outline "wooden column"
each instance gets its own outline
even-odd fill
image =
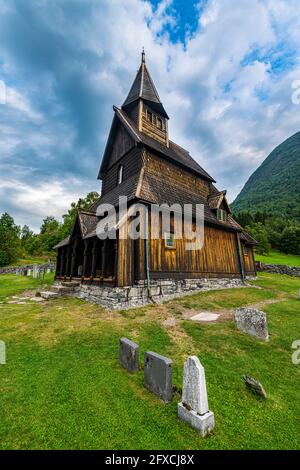
[[[117,284],[118,267],[118,241],[117,239],[114,245],[115,253],[114,272],[115,281]]]
[[[107,251],[108,241],[107,237],[104,241],[102,248],[102,260],[101,271],[101,275],[103,278],[105,274],[106,264],[106,259]]]
[[[71,258],[72,248],[73,247],[69,246],[67,248],[67,253],[66,268],[65,277],[70,277],[71,262]]]
[[[75,240],[72,251],[71,269],[71,277],[75,277],[76,275],[76,270],[75,272],[76,264],[76,259],[78,243],[78,240]]]
[[[59,248],[58,251],[56,265],[56,269],[55,278],[59,277],[61,276],[61,272],[62,256],[62,248]]]
[[[241,278],[244,283],[245,278],[244,261],[242,257],[242,252],[241,248],[240,237],[238,232],[236,232],[237,245],[237,249],[239,262],[241,277]]]
[[[83,267],[82,276],[83,278],[86,277],[87,273],[86,272],[87,268],[88,254],[89,244],[89,240],[84,240],[84,254]]]
[[[60,277],[63,277],[65,275],[66,259],[66,246],[62,247],[61,256],[60,274]]]
[[[92,255],[92,266],[91,275],[91,279],[95,277],[96,275],[96,268],[98,253],[98,238],[97,238],[93,240]]]

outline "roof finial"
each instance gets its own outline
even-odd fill
[[[145,55],[144,46],[142,49],[142,63],[145,63]]]

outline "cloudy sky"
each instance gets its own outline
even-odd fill
[[[300,77],[300,23],[299,0],[151,0],[0,0],[0,212],[9,211],[19,225],[26,223],[37,230],[46,215],[61,216],[72,202],[92,190],[101,190],[96,177],[113,114],[112,104],[121,105],[129,89],[139,65],[142,46],[146,49],[146,60],[170,119],[170,138],[188,149],[197,161],[217,180],[219,189],[228,189],[231,201],[236,196],[250,175],[274,147],[300,129],[300,105],[293,104],[292,95]]]

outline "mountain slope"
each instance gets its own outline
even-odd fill
[[[237,213],[243,211],[249,211],[253,213],[257,211],[265,211],[274,213],[274,215],[292,218],[300,221],[300,132],[298,132],[280,145],[271,153],[261,165],[252,175],[232,205],[233,210]]]

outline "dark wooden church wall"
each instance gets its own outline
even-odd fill
[[[117,186],[117,182],[118,172],[119,165],[123,165],[123,181],[124,181],[134,174],[138,172],[141,167],[141,149],[134,147],[125,155],[118,160],[107,172],[103,179],[102,186],[102,195],[106,194]]]
[[[120,157],[130,150],[134,145],[134,141],[131,136],[121,124],[119,124],[117,128],[116,133],[109,160],[109,166],[107,167],[110,167],[120,159]]]

